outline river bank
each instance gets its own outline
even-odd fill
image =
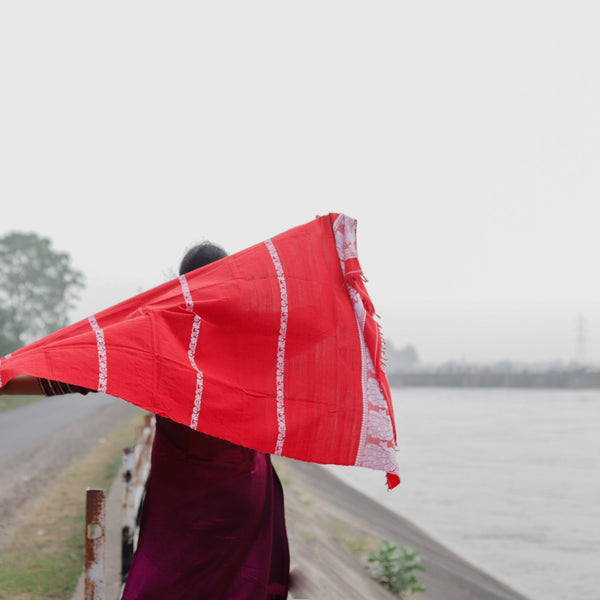
[[[366,555],[383,539],[414,548],[420,552],[425,570],[419,577],[426,585],[426,593],[414,595],[417,600],[528,600],[524,596],[475,567],[448,549],[410,522],[345,484],[321,466],[287,459],[278,459],[274,461],[282,479],[286,496],[286,511],[293,569],[298,569],[312,585],[309,594],[295,598],[347,598],[359,600],[393,597],[372,581],[364,567]],[[385,485],[382,474],[381,485]]]
[[[412,547],[420,552],[426,571],[418,576],[426,585],[427,591],[414,597],[421,600],[527,600],[527,598],[473,566],[437,542],[413,524],[343,483],[321,466],[282,458],[274,457],[274,463],[282,481],[285,495],[287,523],[293,574],[297,585],[290,594],[290,599],[333,600],[389,600],[394,597],[372,580],[364,567],[366,555],[383,539]],[[120,545],[120,533],[119,478],[109,494],[107,509],[107,549],[106,564],[107,600],[116,600],[119,591]],[[72,599],[83,600],[83,580]]]

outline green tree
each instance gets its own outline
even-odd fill
[[[83,274],[71,266],[69,253],[54,251],[50,240],[33,233],[12,232],[0,237],[0,356],[12,351],[21,346],[61,328],[68,324],[68,311],[72,309],[84,284]]]

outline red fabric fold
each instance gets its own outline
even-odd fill
[[[104,391],[150,411],[206,433],[254,449],[312,462],[363,466],[387,471],[390,488],[399,483],[395,452],[395,429],[389,388],[383,364],[381,331],[363,279],[356,251],[356,221],[344,215],[330,214],[298,227],[127,300],[46,337],[0,359],[0,385],[18,374],[28,374]]]

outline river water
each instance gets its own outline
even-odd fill
[[[443,388],[394,388],[392,392],[395,410],[402,484],[393,491],[387,491],[382,473],[353,467],[328,467],[340,478],[411,520],[465,558],[534,600],[598,600],[600,596],[600,390],[447,389]]]

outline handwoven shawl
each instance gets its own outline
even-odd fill
[[[389,488],[400,483],[395,452],[396,438],[390,392],[383,365],[381,331],[365,286],[356,248],[356,221],[343,214],[329,214],[158,286],[34,342],[0,360],[0,385],[20,373],[57,380],[107,393],[202,432],[263,452],[324,464],[356,465],[386,471]]]

